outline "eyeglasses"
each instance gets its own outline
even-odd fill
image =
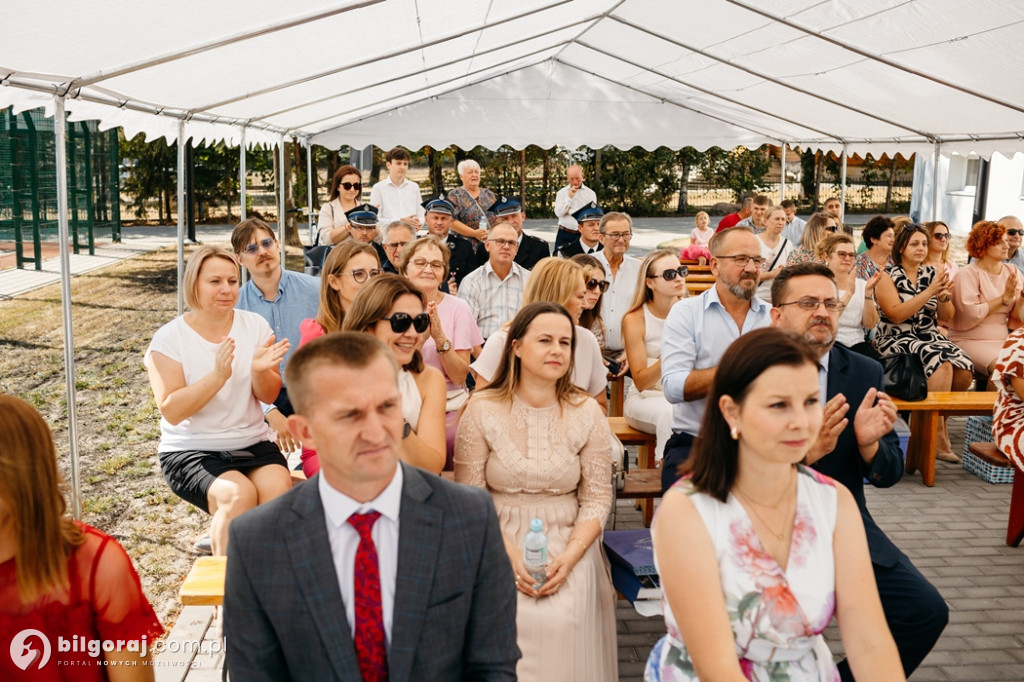
[[[432,270],[438,272],[443,272],[445,268],[443,261],[428,261],[423,258],[416,258],[410,261],[410,264],[422,269],[430,268]]]
[[[591,279],[586,282],[586,288],[589,290],[599,289],[603,293],[607,292],[610,286],[610,282],[606,280],[602,281],[595,279]]]
[[[381,317],[382,320],[389,321],[392,331],[397,334],[401,334],[405,332],[412,326],[417,333],[424,333],[430,326],[430,318],[428,313],[421,313],[415,316],[402,312],[397,312],[388,317]]]
[[[356,182],[354,183],[350,182],[342,182],[339,186],[347,191],[354,189],[359,192],[362,188],[362,182]]]
[[[1019,236],[1023,233],[1024,233],[1021,229],[1007,229],[1006,234],[1010,236]]]
[[[838,312],[846,307],[839,299],[830,299],[822,300],[814,298],[806,297],[794,301],[776,304],[775,307],[781,307],[789,305],[796,305],[803,310],[812,311],[817,310],[822,304],[830,312]]]
[[[630,231],[625,233],[600,233],[604,236],[608,237],[610,240],[615,241],[620,240],[627,241],[631,239],[632,234]]]
[[[505,247],[512,248],[517,246],[518,242],[514,240],[496,239],[487,239],[488,243],[492,243],[499,247]]]
[[[844,259],[854,260],[857,254],[852,251],[835,251],[833,254],[839,258]]]
[[[677,277],[684,278],[688,275],[688,268],[685,266],[681,266],[675,269],[669,269],[664,271],[658,275],[649,275],[648,278],[656,278],[660,277],[667,281],[674,281]]]
[[[733,260],[735,264],[741,268],[745,268],[749,263],[753,262],[755,266],[759,268],[766,262],[765,258],[760,256],[738,255],[732,256],[717,256],[718,259],[728,259]]]
[[[403,241],[401,242],[391,242],[385,243],[385,246],[392,249],[400,249],[405,247],[409,242],[407,241]]]
[[[375,277],[381,275],[383,271],[377,267],[369,270],[363,269],[356,269],[350,272],[340,273],[342,275],[346,275],[351,276],[356,283],[362,283],[366,282],[368,278]]]
[[[940,240],[947,240],[951,237],[949,233],[933,233],[932,235],[933,239]]]
[[[255,243],[250,243],[243,248],[244,252],[249,255],[256,255],[260,248],[270,251],[276,241],[272,238],[264,238]]]

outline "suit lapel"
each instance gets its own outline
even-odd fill
[[[388,656],[389,678],[396,680],[411,679],[412,665],[422,633],[423,624],[432,593],[438,551],[441,545],[443,513],[427,501],[433,492],[420,470],[402,464],[404,479],[400,511],[398,559],[391,643]]]
[[[840,392],[838,386],[845,383],[845,378],[842,382],[839,377],[845,377],[848,369],[848,360],[844,353],[834,347],[829,352],[829,366],[827,374],[826,398],[830,399]],[[852,425],[852,415],[850,415],[850,421]],[[854,409],[852,405],[850,409]]]
[[[318,476],[301,485],[301,492],[296,495],[290,511],[292,517],[287,524],[289,531],[285,536],[292,572],[290,577],[281,576],[278,580],[296,583],[298,587],[309,615],[315,625],[338,679],[360,679],[361,675],[350,629],[347,620],[326,528],[326,520],[318,488]]]

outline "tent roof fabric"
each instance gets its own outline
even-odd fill
[[[123,126],[128,136],[177,138],[179,119],[194,140],[239,143],[243,126],[247,143],[274,144],[289,134],[323,145],[436,146],[633,146],[755,147],[767,142],[862,154],[931,152],[938,142],[944,153],[1011,154],[1024,148],[1024,4],[996,0],[562,0],[306,0],[300,4],[263,0],[94,2],[10,0],[0,34],[0,107],[53,107],[54,95],[64,95],[72,120],[98,119],[102,128]]]

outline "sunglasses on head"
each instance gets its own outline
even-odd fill
[[[249,255],[256,255],[261,247],[265,250],[270,250],[274,244],[275,240],[271,238],[263,238],[257,242],[248,244],[244,248],[244,252]]]
[[[650,277],[655,278],[660,277],[667,281],[672,281],[678,277],[685,278],[688,274],[688,268],[684,266],[677,267],[679,268],[666,270],[659,275],[653,275]]]
[[[397,334],[405,333],[412,326],[417,333],[424,333],[430,326],[430,318],[428,313],[421,313],[415,316],[402,312],[396,312],[390,316],[380,318],[383,320],[389,321],[392,331]]]
[[[607,292],[610,284],[607,280],[603,281],[600,281],[596,279],[589,279],[586,284],[586,288],[589,290],[599,289],[603,293]]]
[[[339,186],[343,189],[347,191],[354,189],[358,191],[362,190],[362,182],[356,182],[354,183],[350,182],[342,182]]]

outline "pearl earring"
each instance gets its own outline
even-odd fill
[[[734,426],[730,428],[730,435],[733,440],[738,440],[739,438],[739,433],[738,429]]]

